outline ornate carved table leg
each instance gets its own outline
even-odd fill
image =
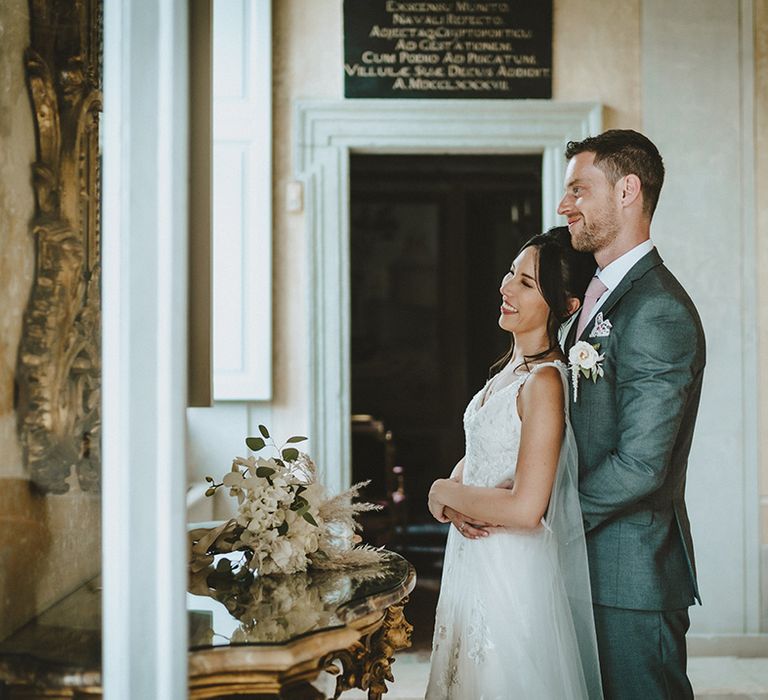
[[[407,597],[387,609],[381,624],[348,649],[341,652],[336,652],[326,657],[323,664],[324,670],[338,675],[334,700],[338,699],[343,692],[352,688],[367,690],[369,700],[379,700],[388,690],[385,681],[394,682],[391,667],[395,660],[394,653],[411,645],[411,634],[413,627],[405,618],[403,608],[408,601]],[[342,669],[332,662],[335,658],[341,663]]]

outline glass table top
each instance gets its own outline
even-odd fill
[[[190,628],[190,649],[241,644],[281,644],[311,632],[337,627],[375,610],[382,610],[406,595],[412,586],[413,572],[411,565],[399,555],[388,553],[379,565],[343,570],[315,570],[293,575],[258,577],[245,568],[232,572],[227,561],[239,560],[240,554],[217,555],[215,563],[191,577],[187,600]]]
[[[406,596],[415,584],[415,572],[407,560],[392,552],[385,552],[383,561],[375,566],[332,571],[314,571],[286,576],[258,577],[245,568],[232,568],[231,562],[240,559],[241,553],[218,555],[210,566],[190,576],[187,597],[189,624],[189,647],[191,651],[231,645],[271,645],[282,644],[308,634],[341,626],[374,611],[383,611]],[[101,584],[98,578],[85,584],[0,643],[0,677],[15,673],[51,674],[62,673],[100,673],[101,655]]]

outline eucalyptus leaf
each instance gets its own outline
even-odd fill
[[[301,497],[297,497],[294,501],[290,506],[290,510],[295,511],[300,511],[302,508],[306,510],[310,506],[307,500]]]
[[[256,476],[262,478],[268,478],[272,476],[275,472],[275,470],[269,467],[261,466],[256,468]]]
[[[261,434],[264,438],[270,438],[270,434],[265,426],[260,424],[258,427]]]
[[[253,451],[258,451],[264,448],[266,443],[263,438],[257,437],[246,437],[246,443],[247,447]]]
[[[287,522],[283,521],[279,527],[277,529],[278,534],[282,536],[286,535],[288,531],[289,527]]]
[[[309,438],[302,436],[294,436],[285,441],[288,443],[297,443],[302,442],[307,440]]]
[[[281,451],[282,456],[284,460],[288,461],[292,461],[297,459],[299,455],[298,449],[293,448],[287,448]]]
[[[215,493],[216,489],[212,487],[211,487],[206,490],[205,495],[207,497],[213,496]]]
[[[311,514],[307,512],[303,514],[303,518],[308,522],[314,526],[317,527],[319,526]]]

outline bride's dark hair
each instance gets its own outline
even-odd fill
[[[569,316],[569,302],[571,298],[576,298],[583,302],[585,291],[595,272],[596,264],[592,254],[576,251],[571,244],[570,234],[566,226],[552,228],[545,232],[534,236],[523,245],[519,252],[534,246],[538,251],[538,288],[549,307],[549,315],[547,321],[547,333],[549,346],[546,350],[531,356],[524,356],[524,364],[544,358],[558,347],[558,332],[561,325]],[[510,349],[491,366],[489,376],[495,375],[510,361],[514,353],[514,336],[512,336]]]

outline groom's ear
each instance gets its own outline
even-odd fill
[[[636,202],[642,203],[640,198],[641,190],[641,182],[638,176],[632,173],[630,173],[623,178],[621,197],[622,206],[627,207]]]
[[[581,308],[581,303],[579,299],[575,297],[569,297],[567,305],[567,311],[568,317],[572,316]]]

